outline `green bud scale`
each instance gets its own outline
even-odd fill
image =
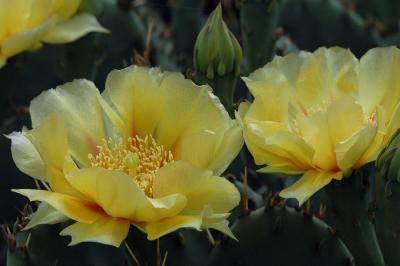
[[[222,18],[222,10],[220,3],[210,15],[206,23],[200,32],[195,43],[194,54],[194,66],[197,71],[206,75],[208,79],[213,79],[216,75],[220,76],[231,75],[238,76],[240,73],[240,67],[243,57],[241,46],[235,36],[230,32]]]

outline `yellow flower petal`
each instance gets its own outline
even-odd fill
[[[78,190],[85,195],[98,203],[109,216],[128,219],[132,221],[146,221],[144,222],[155,221],[167,217],[176,215],[186,206],[186,199],[184,195],[171,193],[162,197],[154,198],[148,198],[140,188],[136,184],[131,177],[124,173],[117,171],[113,171],[100,168],[83,168],[85,169],[74,170],[69,172],[67,177],[71,184]]]
[[[316,106],[324,101],[328,101],[332,98],[335,98],[342,94],[343,90],[348,92],[355,90],[353,83],[353,75],[348,74],[354,71],[356,60],[349,50],[346,50],[342,48],[335,47],[327,49],[323,47],[319,49],[312,54],[308,53],[301,53],[299,57],[303,57],[303,61],[301,65],[295,85],[294,98],[297,103],[299,108],[305,110]]]
[[[270,164],[285,165],[285,166],[293,169],[297,169],[303,172],[301,169],[310,164],[313,153],[312,149],[300,139],[293,135],[299,146],[305,149],[305,156],[312,156],[301,161],[297,160],[293,155],[293,152],[275,148],[273,143],[275,140],[281,142],[275,138],[280,133],[292,135],[288,132],[288,125],[281,122],[256,120],[247,113],[243,127],[245,141],[255,160],[256,164],[260,165],[265,164]],[[294,148],[292,140],[287,143],[289,149]],[[289,148],[290,144],[293,147]]]
[[[248,111],[247,117],[255,120],[262,121],[286,122],[288,118],[288,114],[289,92],[288,88],[284,87],[280,87],[277,90],[276,87],[268,87],[272,85],[270,84],[266,85],[264,81],[261,83],[265,85],[262,89],[262,95],[259,91],[258,97],[254,99],[253,103],[250,107]],[[271,108],[272,105],[276,108]],[[250,87],[252,86],[248,85]]]
[[[72,239],[68,246],[75,245],[82,242],[96,242],[100,243],[114,246],[119,247],[124,239],[127,237],[129,230],[129,221],[122,219],[106,217],[103,217],[98,220],[90,224],[78,222],[71,225],[67,227],[59,233],[62,235],[70,235]]]
[[[351,169],[361,157],[370,146],[375,137],[377,130],[376,126],[367,126],[354,134],[348,139],[341,142],[337,143],[335,148],[337,163],[340,169],[344,172]]]
[[[12,157],[15,163],[19,170],[28,175],[41,180],[46,181],[46,169],[43,161],[35,147],[27,137],[25,132],[14,132],[7,136],[11,141],[11,151]]]
[[[149,223],[135,223],[134,225],[147,234],[149,240],[154,240],[159,238],[169,233],[177,230],[181,228],[192,228],[198,230],[211,228],[219,231],[225,234],[234,239],[236,239],[231,231],[229,227],[229,223],[227,217],[230,215],[225,213],[221,214],[214,214],[212,209],[208,206],[207,206],[202,209],[204,210],[196,211],[187,211],[179,215],[172,217],[161,219],[161,220]]]
[[[160,85],[161,90],[165,93],[165,103],[161,118],[155,133],[156,140],[174,153],[176,147],[180,146],[180,141],[186,136],[207,130],[212,131],[224,131],[231,127],[233,123],[228,114],[216,96],[211,93],[211,89],[207,86],[197,86],[190,80],[184,78],[183,75],[176,73],[165,73]],[[185,158],[176,158],[181,159],[185,160]],[[193,152],[197,152],[195,149]]]
[[[296,164],[296,162],[292,161],[288,154],[277,154],[269,150],[269,146],[266,144],[265,137],[263,134],[264,130],[268,131],[280,131],[281,126],[274,124],[265,124],[261,127],[259,127],[259,123],[251,123],[245,124],[244,133],[244,138],[246,142],[246,146],[248,147],[252,154],[257,165],[267,164],[271,164],[284,165],[288,166],[292,168],[296,168],[300,169],[300,166]]]
[[[388,121],[387,115],[382,106],[378,106],[376,111],[376,115],[377,131],[373,140],[367,149],[364,153],[355,164],[354,167],[356,169],[372,161],[376,160],[376,159],[381,151],[386,145],[387,137],[389,137],[387,125]],[[400,119],[400,113],[399,111],[396,119]],[[392,120],[393,122],[398,120]],[[400,109],[397,110],[400,111]]]
[[[356,57],[352,54],[350,50],[338,47],[327,48],[323,47],[314,52],[315,56],[321,61],[322,68],[320,69],[321,83],[329,86],[329,95],[324,95],[333,98],[339,98],[359,89],[356,83],[356,74],[355,70],[357,63]],[[326,92],[327,90],[322,87],[321,92]]]
[[[41,190],[25,189],[15,189],[11,190],[27,197],[32,201],[42,201],[47,203],[53,207],[66,216],[74,220],[81,222],[88,223],[92,223],[100,218],[105,216],[105,214],[101,208],[96,204],[92,202],[67,195],[59,193]]]
[[[304,114],[298,114],[296,119],[297,123],[297,128],[300,134],[306,142],[310,144],[315,151],[315,153],[312,160],[315,165],[323,169],[332,169],[336,168],[336,160],[334,150],[334,145],[331,140],[331,136],[330,134],[327,115],[323,113],[316,113],[309,116],[304,116]]]
[[[194,133],[195,134],[186,135],[182,138],[175,150],[174,157],[176,159],[182,159],[190,163],[195,166],[207,169],[213,169],[215,175],[219,175],[224,171],[239,152],[243,145],[242,131],[239,125],[235,124],[231,127],[224,131],[214,131],[206,130]]]
[[[299,67],[303,59],[294,55],[289,55],[283,58],[277,55],[272,62],[261,68],[256,70],[247,77],[242,77],[242,78],[251,92],[255,96],[262,96],[265,90],[268,90],[268,93],[272,93],[273,88],[279,88],[283,91],[287,91],[292,85],[297,78]],[[284,69],[286,70],[283,74],[279,71]],[[282,92],[275,92],[277,96]],[[268,84],[266,84],[265,80],[269,80]],[[266,97],[264,99],[268,100]]]
[[[262,173],[277,173],[289,175],[295,175],[304,173],[304,170],[296,169],[298,168],[294,168],[291,166],[283,165],[281,166],[276,165],[272,166],[267,166],[257,170],[257,172]]]
[[[392,113],[400,98],[400,50],[395,47],[387,47],[385,48],[375,48],[370,50],[360,59],[360,63],[358,68],[359,96],[359,100],[364,110],[368,114],[372,114],[378,104],[382,104],[385,110],[388,114]]]
[[[177,161],[167,165],[159,170],[154,181],[153,194],[155,198],[164,197],[175,193],[185,195],[187,202],[185,209],[194,210],[202,210],[207,204],[212,208],[214,212],[228,212],[232,209],[237,206],[240,200],[240,194],[233,184],[221,177],[212,176],[211,171],[207,171],[190,165],[189,163],[182,161]]]
[[[97,20],[93,15],[87,14],[79,14],[68,20],[64,22],[58,24],[51,28],[50,32],[47,32],[43,39],[44,42],[55,44],[72,42],[82,37],[90,32],[99,32],[108,33],[109,31],[100,25]]]
[[[24,28],[29,17],[24,14],[29,14],[30,8],[30,4],[25,0],[15,0],[13,1],[4,1],[0,2],[2,11],[0,11],[0,16],[1,28],[3,28],[5,34],[9,33],[14,33],[19,31]],[[0,41],[2,36],[0,34]]]
[[[350,97],[343,97],[335,101],[328,107],[327,114],[328,123],[329,131],[332,141],[334,145],[339,142],[344,141],[364,126],[365,122],[365,117],[361,106],[355,102],[355,100]]]
[[[192,215],[177,215],[172,217],[166,218],[156,221],[149,223],[139,223],[133,224],[136,226],[147,234],[147,238],[150,240],[154,240],[159,238],[167,234],[177,230],[181,228],[193,228],[199,230],[201,229],[202,219],[201,215],[196,216]]]
[[[310,197],[316,192],[323,187],[329,183],[333,179],[337,179],[341,178],[342,174],[341,172],[334,172],[312,171],[312,170],[305,173],[297,182],[281,191],[279,194],[281,197],[288,198],[296,198],[301,206],[309,197]]]
[[[63,222],[68,220],[69,218],[54,208],[50,205],[44,202],[40,204],[38,209],[33,216],[27,225],[25,226],[23,230],[27,230],[32,228],[37,225],[44,224],[54,224]]]
[[[212,157],[211,163],[206,165],[198,165],[208,169],[212,169],[214,175],[219,175],[223,173],[227,168],[233,160],[239,153],[243,146],[244,140],[242,134],[242,128],[237,124],[235,123],[225,131],[222,138],[216,146],[215,153],[207,155]],[[195,151],[200,153],[201,147]],[[184,158],[183,156],[180,158]]]
[[[30,110],[33,128],[38,126],[50,113],[55,113],[62,117],[66,123],[68,132],[69,143],[69,147],[72,154],[82,165],[89,165],[88,153],[97,154],[97,146],[102,144],[102,139],[105,139],[105,126],[103,120],[103,115],[101,106],[99,101],[101,101],[99,92],[92,82],[85,80],[74,80],[73,82],[67,83],[54,89],[46,91],[31,101]]]
[[[53,8],[55,12],[56,15],[62,20],[64,20],[70,17],[76,13],[81,3],[81,0],[55,0],[57,1],[53,1]]]
[[[35,28],[24,30],[16,33],[12,35],[6,39],[1,43],[1,51],[4,56],[10,57],[19,53],[25,50],[28,50],[36,45],[40,40],[47,32],[56,22],[55,18],[50,18],[44,23]]]
[[[65,178],[64,171],[67,171],[77,167],[71,158],[68,153],[67,135],[66,126],[63,120],[56,115],[52,114],[43,121],[38,127],[26,132],[27,137],[29,138],[35,147],[43,161],[46,168],[46,180],[53,191],[62,193],[81,198],[83,196],[78,191],[71,186]],[[49,145],[49,140],[51,140],[51,145]]]
[[[65,179],[64,174],[64,166],[71,162],[68,158],[67,133],[64,122],[60,118],[53,114],[46,118],[41,125],[36,128],[19,134],[15,133],[9,136],[12,141],[12,153],[14,161],[21,171],[25,172],[31,176],[48,182],[53,191],[80,197],[80,193],[75,190]],[[72,161],[72,167],[75,165]]]
[[[159,69],[150,69],[136,66],[132,66],[124,69],[112,71],[108,76],[106,82],[106,88],[104,93],[105,99],[109,99],[111,104],[118,112],[125,124],[124,132],[121,132],[127,137],[137,135],[143,137],[148,134],[153,134],[155,127],[159,121],[162,110],[164,104],[163,95],[159,87],[159,80],[161,76]]]
[[[309,168],[312,164],[311,162],[314,154],[314,150],[305,141],[294,134],[287,132],[281,132],[272,135],[265,140],[265,149],[278,156],[285,158],[294,162],[296,166],[300,169],[305,169]]]
[[[203,218],[202,227],[203,228],[211,228],[219,231],[223,233],[233,239],[238,241],[229,227],[229,221],[225,218],[227,218],[227,215],[211,215]]]
[[[46,164],[46,166],[52,165],[54,167],[62,167],[68,150],[67,135],[66,127],[64,122],[59,116],[52,114],[44,119],[42,123],[37,127],[24,133],[27,137],[33,144],[43,160]],[[48,145],[50,141],[53,145]]]
[[[51,13],[51,2],[55,2],[54,1],[44,0],[33,0],[35,1],[30,0],[30,6],[25,3],[26,7],[30,7],[28,8],[31,9],[26,11],[30,13],[27,17],[27,22],[25,26],[25,27],[29,28],[33,28],[39,25],[44,22],[48,18]]]

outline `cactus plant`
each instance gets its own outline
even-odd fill
[[[246,73],[249,73],[260,67],[261,67],[271,60],[274,53],[276,38],[275,33],[280,15],[281,4],[282,0],[264,0],[260,1],[256,0],[242,0],[240,7],[240,21],[241,25],[244,51],[246,55],[245,61],[246,65]]]
[[[224,240],[214,249],[209,261],[210,265],[253,265],[263,265],[269,261],[278,265],[354,265],[354,260],[349,250],[338,237],[333,229],[317,218],[301,211],[289,207],[275,206],[269,206],[257,210],[248,215],[237,220],[232,229],[238,240],[237,242],[230,240]]]

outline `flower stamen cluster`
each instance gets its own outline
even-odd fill
[[[115,170],[122,171],[133,177],[136,184],[144,191],[147,196],[152,196],[152,188],[154,179],[157,171],[162,167],[173,161],[173,156],[171,152],[164,149],[163,145],[158,145],[151,135],[147,135],[143,138],[138,136],[130,137],[125,141],[120,137],[110,138],[107,140],[103,139],[103,145],[97,147],[99,152],[95,155],[90,153],[88,156],[92,167],[101,167],[110,170]]]

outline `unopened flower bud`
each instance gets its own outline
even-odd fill
[[[194,65],[196,70],[206,75],[208,79],[213,79],[216,75],[220,76],[231,75],[238,76],[240,73],[240,67],[243,57],[241,46],[235,36],[230,32],[222,18],[222,9],[220,3],[215,10],[210,15],[206,23],[198,35],[195,46],[194,57]]]

